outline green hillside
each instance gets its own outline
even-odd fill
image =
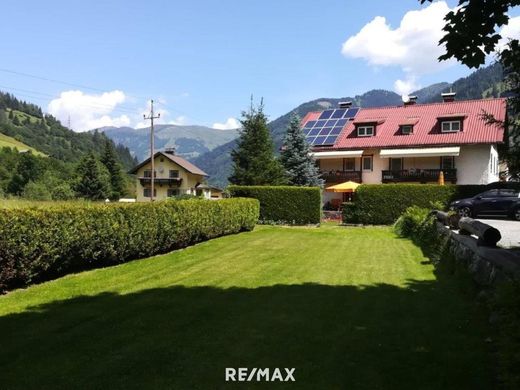
[[[4,147],[15,148],[19,151],[23,151],[30,150],[33,154],[41,156],[45,156],[45,154],[40,152],[33,148],[21,142],[20,142],[13,138],[0,133],[0,148]]]
[[[65,127],[54,117],[43,113],[40,107],[20,100],[10,94],[0,92],[0,198],[9,197],[23,198],[35,200],[67,200],[76,198],[103,199],[117,199],[122,196],[132,196],[134,180],[123,173],[136,163],[127,147],[117,145],[101,132],[85,133],[77,133]]]
[[[504,92],[502,66],[497,63],[474,72],[467,77],[459,79],[452,83],[438,83],[416,91],[411,94],[418,96],[418,103],[428,103],[442,101],[441,92],[456,91],[458,100],[474,99],[503,96]],[[276,151],[280,147],[292,112],[296,112],[302,119],[308,112],[321,110],[331,107],[336,107],[338,102],[351,100],[355,106],[372,107],[398,105],[402,104],[401,96],[393,92],[384,90],[373,90],[366,93],[352,97],[334,98],[321,98],[304,103],[282,116],[272,121],[269,125],[275,144]],[[216,185],[223,186],[227,185],[227,178],[230,174],[232,169],[230,153],[234,147],[235,140],[217,147],[213,150],[194,159],[192,161],[210,175],[210,182]]]
[[[90,152],[100,154],[104,143],[108,138],[99,132],[89,133],[77,133],[67,128],[51,115],[43,113],[40,107],[20,100],[11,94],[0,92],[0,133],[15,139],[30,147],[38,150],[46,155],[65,162],[77,162],[86,154]],[[119,159],[125,168],[129,168],[136,163],[128,149],[124,147],[119,147],[115,145]]]

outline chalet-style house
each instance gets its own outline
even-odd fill
[[[350,107],[350,102],[340,103],[340,108],[308,113],[303,119],[302,124],[327,186],[351,180],[360,183],[437,183],[442,170],[445,182],[461,184],[485,184],[499,180],[499,164],[497,145],[504,140],[504,126],[489,123],[482,114],[491,114],[499,121],[506,121],[506,100],[502,98],[464,101],[455,101],[455,93],[445,93],[441,103],[417,104],[414,96],[401,106],[373,108],[360,108]],[[342,195],[324,192],[324,202]]]
[[[211,198],[211,188],[205,184],[205,180],[208,175],[203,171],[182,157],[175,155],[174,149],[167,149],[164,151],[160,151],[154,154],[154,168],[155,172],[154,177],[154,200],[162,200],[174,196],[185,194],[189,194]],[[148,158],[132,169],[129,173],[136,175],[136,180],[137,202],[150,201],[151,195],[151,181],[152,177],[151,166],[151,158]]]

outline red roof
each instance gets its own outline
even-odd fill
[[[504,134],[503,127],[493,124],[487,124],[482,115],[485,112],[493,115],[497,120],[504,121],[506,117],[506,99],[502,98],[487,99],[411,105],[374,108],[362,108],[357,114],[354,121],[347,124],[338,138],[333,148],[339,148],[344,149],[373,147],[378,148],[402,146],[440,145],[481,144],[490,144],[503,142]],[[462,131],[451,133],[441,133],[440,124],[441,119],[451,120],[458,119],[462,120]],[[367,123],[369,122],[376,123],[375,135],[370,137],[358,137],[354,123]],[[413,133],[405,135],[400,133],[400,125],[413,123]],[[316,117],[320,113],[310,113],[304,117],[304,123]]]

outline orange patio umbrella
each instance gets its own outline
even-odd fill
[[[438,183],[438,184],[443,186],[444,184],[445,186],[444,174],[442,170],[441,170],[439,174]]]
[[[339,193],[346,192],[355,192],[357,188],[360,184],[352,181],[349,181],[328,187],[325,189],[326,191]]]

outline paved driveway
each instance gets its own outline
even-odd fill
[[[520,221],[516,221],[504,219],[477,219],[480,221],[494,227],[500,231],[502,238],[498,245],[505,248],[520,248]]]

